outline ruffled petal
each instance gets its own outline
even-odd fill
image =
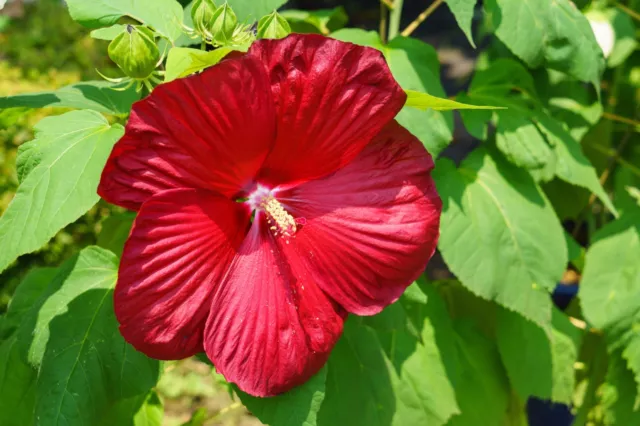
[[[103,172],[98,193],[109,202],[135,210],[152,195],[163,190],[179,188],[197,188],[213,190],[227,196],[233,196],[251,182],[273,144],[275,136],[275,111],[267,77],[263,67],[255,58],[242,57],[227,60],[197,75],[160,85],[145,99],[134,104],[124,137],[116,144]]]
[[[353,162],[330,176],[278,193],[277,198],[293,216],[306,222],[283,249],[295,273],[315,282],[323,290],[349,312],[361,315],[371,315],[379,312],[386,306],[398,299],[403,292],[422,272],[435,250],[439,232],[439,222],[442,204],[430,174],[434,161],[418,140],[395,122],[391,122]]]
[[[188,189],[177,189],[157,194],[143,204],[125,247],[119,270],[119,276],[115,291],[115,311],[123,337],[138,350],[153,358],[162,359],[181,359],[203,351],[203,331],[215,289],[222,280],[241,243],[250,223],[250,212],[241,205],[208,191]]]
[[[250,394],[263,397],[276,395],[303,383],[319,371],[326,361],[331,350],[341,334],[345,313],[318,288],[313,281],[292,274],[286,261],[281,255],[262,214],[258,213],[253,226],[241,247],[228,276],[215,295],[205,330],[205,351],[218,371],[229,381],[235,383],[244,391]]]
[[[275,185],[302,181],[326,175],[349,163],[398,112],[404,104],[406,96],[394,79],[381,53],[374,49],[355,45],[316,35],[293,34],[282,40],[260,40],[253,44],[248,55],[258,57],[267,69],[276,103],[278,127],[276,143],[261,172],[261,181]]]

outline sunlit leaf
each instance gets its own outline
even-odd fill
[[[176,40],[182,33],[183,10],[179,2],[175,0],[140,0],[136,1],[126,0],[67,0],[70,15],[76,21],[90,28],[96,28],[110,26],[118,22],[121,17],[126,16],[134,19],[155,29],[158,33],[172,41]]]
[[[457,169],[450,160],[442,159],[437,163],[434,175],[437,187],[443,202],[439,248],[448,266],[467,288],[481,297],[492,300],[519,313],[543,327],[548,327],[551,319],[551,301],[549,295],[562,276],[567,262],[567,250],[562,228],[548,200],[533,180],[524,170],[516,168],[495,155],[490,155],[483,149],[475,150]]]
[[[21,146],[17,162],[21,183],[13,199],[0,219],[0,271],[4,269],[20,255],[39,249],[62,228],[77,219],[98,201],[97,188],[100,175],[113,146],[123,133],[123,128],[119,125],[110,126],[106,119],[96,111],[71,111],[59,116],[45,118],[35,126],[36,135],[35,139]]]
[[[123,91],[114,89],[122,88],[124,84],[115,84],[103,81],[88,81],[73,84],[53,91],[26,93],[10,96],[0,97],[0,109],[18,107],[36,108],[53,107],[62,107],[86,109],[112,114],[126,114],[130,111],[132,103],[140,99],[134,88]]]
[[[113,310],[113,290],[117,276],[118,259],[112,253],[96,247],[88,247],[63,265],[40,299],[25,316],[17,335],[21,354],[38,370],[36,389],[35,417],[40,425],[83,424],[90,425],[107,413],[111,406],[121,400],[145,394],[155,385],[159,371],[158,361],[151,360],[126,343],[120,334]]]
[[[599,90],[600,78],[605,64],[602,51],[597,43],[588,21],[570,0],[486,0],[485,7],[497,36],[513,53],[533,68],[542,66],[564,72],[581,80],[592,83]]]

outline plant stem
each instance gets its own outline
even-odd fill
[[[445,0],[436,0],[423,12],[410,24],[407,27],[400,35],[407,37],[438,8]]]
[[[380,20],[379,33],[382,43],[386,43],[387,41],[388,11],[387,7],[384,2],[381,0],[380,5]]]
[[[393,9],[392,9],[390,14],[389,25],[388,40],[392,40],[394,38],[398,35],[399,31],[400,24],[404,0],[395,0]]]
[[[395,6],[392,0],[380,0],[381,4],[384,4],[389,10],[393,10]]]
[[[640,127],[640,121],[635,120],[630,118],[619,116],[619,115],[607,112],[603,112],[602,117],[610,120],[639,127]]]
[[[614,2],[614,5],[625,13],[627,14],[634,19],[640,21],[640,13],[637,12],[618,2]]]

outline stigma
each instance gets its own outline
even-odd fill
[[[270,225],[270,229],[276,236],[280,235],[286,237],[292,237],[295,233],[297,229],[297,225],[295,220],[284,208],[280,202],[276,200],[276,198],[270,195],[262,200],[259,206],[266,214],[268,224]]]
[[[302,224],[306,221],[303,218],[296,220],[275,197],[272,191],[262,186],[259,186],[249,197],[247,201],[253,210],[262,212],[265,214],[270,231],[276,236],[283,237],[288,244],[288,239],[294,236],[298,228],[298,223]]]

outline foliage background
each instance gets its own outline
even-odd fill
[[[548,105],[552,99],[570,99],[580,104],[574,110],[586,124],[576,125],[572,130],[618,211],[629,212],[637,207],[637,190],[640,186],[640,160],[639,119],[640,55],[637,51],[637,26],[627,15],[619,11],[612,19],[619,38],[602,77],[602,111],[590,115],[590,108],[597,103],[597,94],[586,84],[570,81],[555,72],[540,68],[531,71],[534,78],[532,86]],[[107,42],[88,37],[89,31],[72,21],[62,3],[56,0],[40,0],[26,4],[24,15],[10,19],[0,15],[0,97],[20,93],[53,89],[82,80],[98,79],[96,68],[110,76],[118,73],[106,56]],[[258,424],[256,419],[230,398],[228,387],[211,375],[201,361],[190,360],[164,365],[165,374],[156,389],[164,401],[166,425],[179,425],[203,407],[202,415],[225,424]],[[441,77],[446,94],[452,96],[462,91],[473,94],[472,73],[487,67],[498,58],[516,59],[496,37],[476,37],[478,51],[471,48],[448,8],[442,6],[413,35],[436,47],[442,68]],[[570,185],[558,179],[551,179],[542,186],[565,230],[572,264],[565,272],[563,284],[570,287],[580,281],[585,261],[585,251],[597,238],[596,231],[614,220],[600,199],[594,197],[589,190]],[[494,335],[496,324],[511,324],[513,335],[526,335],[526,340],[499,343],[500,350],[506,353],[545,341],[544,335],[539,341],[529,327],[519,328],[512,312],[485,303],[459,285],[438,256],[430,263],[429,278],[439,281],[438,288],[456,320],[457,333],[471,341],[478,338],[461,323],[474,321],[489,329],[485,334]],[[55,238],[39,251],[23,256],[0,276],[0,315],[4,312],[18,284],[33,266],[58,266],[81,248],[96,243],[104,219],[116,210],[101,201],[79,220],[58,233]],[[603,345],[602,337],[586,335],[575,371],[576,386],[572,393],[572,402],[581,403],[585,397],[594,397],[593,409],[583,415],[593,424],[626,424],[609,420],[624,388],[614,386],[617,373],[626,377],[631,375],[616,348],[610,355],[602,354],[602,348],[592,351],[603,356],[612,356],[606,384],[603,372],[589,370],[593,358],[588,345]],[[32,128],[43,116],[59,114],[66,110],[59,108],[31,109],[0,109],[0,214],[6,209],[18,185],[15,167],[17,147],[33,138]],[[476,137],[487,131],[476,113],[455,113],[452,124],[453,142],[442,154],[458,163],[482,143]],[[289,3],[289,7],[312,10],[343,5],[349,18],[349,26],[377,30],[379,12],[378,2],[356,1],[301,0]],[[514,394],[503,396],[513,414],[512,425],[523,421],[518,411],[525,403],[515,393],[536,393],[518,384],[518,377],[510,377]],[[514,117],[500,116],[497,139],[519,134],[512,128],[523,129],[522,137],[530,141],[539,130],[513,124]],[[405,0],[403,28],[430,2]],[[475,383],[471,381],[466,385],[493,389],[499,394],[505,366],[498,365],[491,375],[495,382]],[[473,357],[492,359],[495,354],[481,354],[482,342],[475,341]],[[599,373],[601,387],[590,392],[588,377]],[[550,109],[569,124],[572,116],[565,108]],[[481,36],[489,31],[475,16],[474,29]],[[583,319],[575,301],[568,309],[569,315]],[[622,2],[630,10],[640,10],[638,0]],[[565,322],[567,336],[571,337],[575,330]],[[587,7],[591,1],[575,1],[578,7]],[[633,386],[626,391],[630,397],[638,394]],[[464,406],[471,413],[479,407]],[[392,312],[385,320],[395,322]],[[517,367],[506,365],[511,374]],[[616,2],[599,2],[613,7]],[[494,318],[487,326],[486,316]],[[385,326],[371,323],[372,328]]]

